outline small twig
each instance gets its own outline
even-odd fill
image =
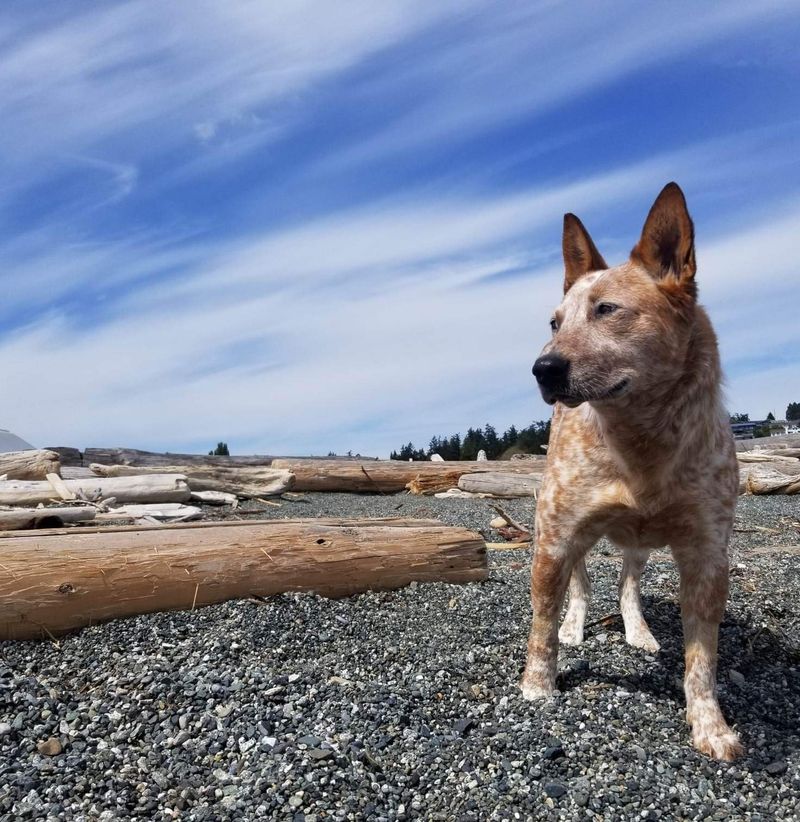
[[[281,503],[261,498],[256,497],[255,500],[266,505],[276,507],[281,507]]]
[[[600,624],[607,625],[615,621],[619,618],[621,618],[621,614],[617,613],[612,613],[603,616],[595,620],[585,624],[584,628],[588,628],[596,626]]]
[[[195,591],[191,609],[193,611],[195,608],[198,593],[199,589],[199,583],[196,583]]]
[[[525,534],[530,535],[531,532],[529,528],[514,520],[500,505],[490,504],[490,507],[494,510],[512,527]]]

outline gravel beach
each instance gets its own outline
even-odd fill
[[[711,761],[692,751],[683,715],[681,630],[675,568],[665,554],[655,554],[643,578],[644,611],[662,650],[654,656],[626,646],[615,597],[620,561],[605,544],[596,548],[589,566],[595,589],[587,640],[580,648],[561,648],[559,695],[540,705],[527,704],[518,693],[530,612],[528,586],[530,556],[527,550],[490,551],[490,580],[467,586],[432,584],[332,601],[309,595],[281,595],[262,602],[240,601],[189,612],[156,614],[108,623],[53,642],[0,643],[0,820],[313,820],[718,819],[797,819],[800,814],[800,529],[800,497],[740,498],[732,554],[731,598],[720,641],[720,697],[724,712],[743,736],[747,757],[731,766]],[[262,516],[432,517],[481,531],[491,541],[501,540],[489,527],[489,501],[336,494],[310,494],[257,513]],[[501,503],[518,521],[532,522],[532,501]]]

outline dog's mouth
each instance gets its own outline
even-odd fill
[[[613,399],[618,397],[625,393],[630,383],[629,378],[624,378],[617,383],[604,395],[596,399],[601,400]]]
[[[548,404],[553,404],[559,402],[570,408],[574,408],[585,402],[600,402],[615,399],[623,395],[627,390],[630,384],[630,378],[624,378],[612,386],[609,390],[602,394],[591,396],[585,396],[567,393],[553,394],[543,397]]]

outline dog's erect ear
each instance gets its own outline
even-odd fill
[[[631,252],[631,259],[640,264],[655,278],[660,280],[672,275],[688,292],[695,293],[694,277],[696,270],[693,223],[689,215],[683,193],[677,183],[671,182],[665,186],[654,203],[647,217],[640,240]]]
[[[578,279],[591,271],[606,270],[608,266],[594,244],[589,234],[578,217],[568,212],[564,217],[562,244],[565,269],[564,290],[565,294]]]

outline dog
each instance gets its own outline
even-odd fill
[[[725,721],[716,696],[717,641],[728,595],[728,544],[738,492],[738,473],[732,431],[721,398],[721,371],[716,338],[708,316],[697,300],[694,229],[681,188],[672,182],[661,191],[648,214],[639,240],[626,263],[609,268],[578,217],[565,214],[563,234],[564,296],[551,321],[552,336],[532,368],[544,400],[554,406],[545,475],[537,503],[531,591],[533,613],[526,663],[520,686],[525,699],[549,697],[555,690],[559,641],[573,645],[582,642],[590,588],[584,556],[602,535],[622,550],[624,556],[619,592],[627,642],[654,653],[659,647],[642,614],[638,584],[650,550],[669,545],[679,570],[681,611],[684,636],[686,714],[695,748],[714,759],[733,760],[743,752],[739,738]],[[560,633],[558,621],[568,584],[571,597]]]

